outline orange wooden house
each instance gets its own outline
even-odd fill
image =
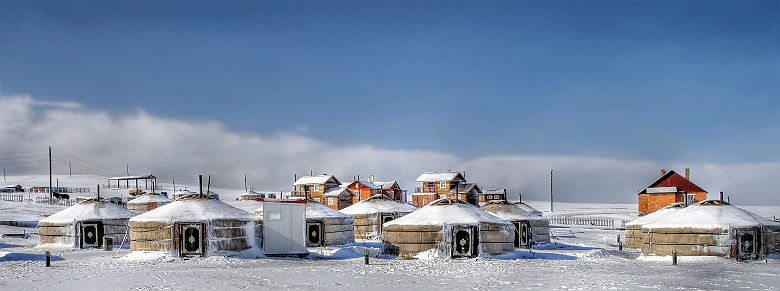
[[[662,169],[660,173],[660,178],[638,193],[638,207],[639,215],[645,215],[656,211],[672,203],[677,203],[682,202],[688,204],[706,200],[708,192],[690,181],[690,169],[686,168],[684,177],[672,170],[668,172]]]
[[[375,181],[372,177],[367,181],[354,181],[346,187],[354,194],[353,203],[356,203],[365,200],[374,195],[379,194],[383,194],[387,197],[395,201],[401,202],[405,202],[405,198],[407,191],[400,188],[397,181]]]
[[[424,172],[414,181],[422,183],[422,187],[417,187],[412,197],[412,205],[419,208],[424,206],[433,201],[438,199],[447,197],[460,199],[468,203],[478,206],[481,190],[475,183],[467,183],[465,178],[459,171],[446,171],[442,172]]]
[[[322,175],[304,176],[296,180],[293,185],[295,189],[290,196],[299,197],[304,197],[321,203],[335,210],[340,210],[353,204],[353,193],[348,188],[340,186],[340,182],[334,175],[323,174]]]

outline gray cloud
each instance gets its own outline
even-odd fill
[[[123,174],[125,163],[129,164],[133,173],[154,173],[164,179],[175,178],[179,181],[192,182],[198,173],[212,174],[216,186],[242,188],[243,174],[247,174],[255,189],[274,191],[290,189],[294,174],[332,173],[346,182],[359,173],[363,177],[374,174],[378,179],[396,179],[411,192],[414,178],[422,171],[454,169],[465,170],[469,180],[480,184],[482,188],[508,188],[511,193],[523,193],[524,199],[545,200],[549,197],[550,169],[555,169],[554,190],[557,201],[634,203],[636,192],[657,178],[659,168],[674,169],[680,172],[686,167],[692,168],[692,180],[710,192],[710,198],[716,198],[718,191],[725,191],[739,204],[762,205],[780,205],[780,196],[773,194],[780,186],[780,163],[725,164],[695,164],[687,165],[655,161],[615,159],[596,157],[562,156],[488,155],[469,160],[444,152],[413,150],[391,150],[365,144],[338,146],[310,138],[300,132],[263,135],[231,131],[221,123],[210,119],[182,120],[150,115],[141,109],[115,116],[105,111],[85,108],[79,104],[39,101],[27,96],[0,96],[0,153],[26,152],[39,149],[42,153],[51,144],[59,161],[58,172],[63,172],[62,161],[80,158],[72,162],[80,166],[75,173]],[[45,174],[45,164],[20,164],[10,166],[16,173]]]

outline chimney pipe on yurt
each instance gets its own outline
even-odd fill
[[[206,196],[201,195],[203,196],[200,198],[207,197],[209,195],[210,191],[210,175],[208,175],[207,186]]]
[[[246,174],[244,174],[244,178],[245,192],[248,192],[249,191],[247,185],[247,178]]]
[[[719,200],[722,202],[724,202],[724,192],[722,191],[720,191]]]
[[[202,199],[203,192],[202,185],[202,175],[199,174],[198,177],[199,175],[199,195]]]

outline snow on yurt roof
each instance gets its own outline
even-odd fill
[[[382,194],[377,194],[362,201],[340,210],[340,212],[352,215],[369,214],[381,213],[410,212],[417,210],[417,208],[409,204],[397,202],[388,198]]]
[[[180,199],[140,215],[133,218],[132,221],[163,221],[167,222],[180,221],[206,221],[222,219],[239,220],[244,220],[248,221],[252,220],[251,214],[245,211],[229,205],[216,199],[189,197],[188,198]]]
[[[307,219],[312,218],[312,219],[325,218],[353,218],[348,215],[335,210],[328,207],[318,202],[314,201],[308,201],[306,209],[306,215],[305,213]]]
[[[136,216],[135,213],[114,204],[105,202],[100,202],[93,200],[88,200],[77,204],[60,211],[39,221],[43,223],[67,223],[75,221],[97,220],[108,219],[126,219]]]
[[[525,220],[542,220],[545,219],[533,213],[522,208],[515,204],[504,201],[492,201],[481,207],[481,209],[489,213],[502,219],[510,221]]]
[[[716,200],[706,200],[687,207],[674,213],[642,225],[643,228],[680,228],[684,227],[693,228],[714,228],[737,227],[743,227],[763,225],[776,225],[780,226],[780,224],[769,219],[750,212],[735,206]]]
[[[229,201],[225,203],[229,204],[229,205],[247,212],[251,213],[255,213],[258,208],[262,208],[264,203],[256,200],[236,200],[234,201]]]
[[[127,204],[142,204],[146,203],[155,202],[160,203],[158,202],[169,203],[173,201],[173,200],[167,197],[157,194],[144,194],[139,197],[134,199],[127,202]]]
[[[685,208],[686,207],[685,203],[673,203],[663,208],[651,213],[626,223],[627,226],[632,225],[641,225],[655,221],[677,212]]]
[[[482,222],[487,222],[503,224],[511,224],[509,222],[486,212],[475,206],[453,198],[441,198],[411,213],[387,223],[384,225],[432,225],[461,224],[476,225]]]

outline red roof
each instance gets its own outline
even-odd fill
[[[688,193],[701,192],[707,193],[708,192],[672,170],[647,187],[647,188],[662,187],[676,187],[680,190]],[[638,194],[646,193],[647,189],[646,188]]]

